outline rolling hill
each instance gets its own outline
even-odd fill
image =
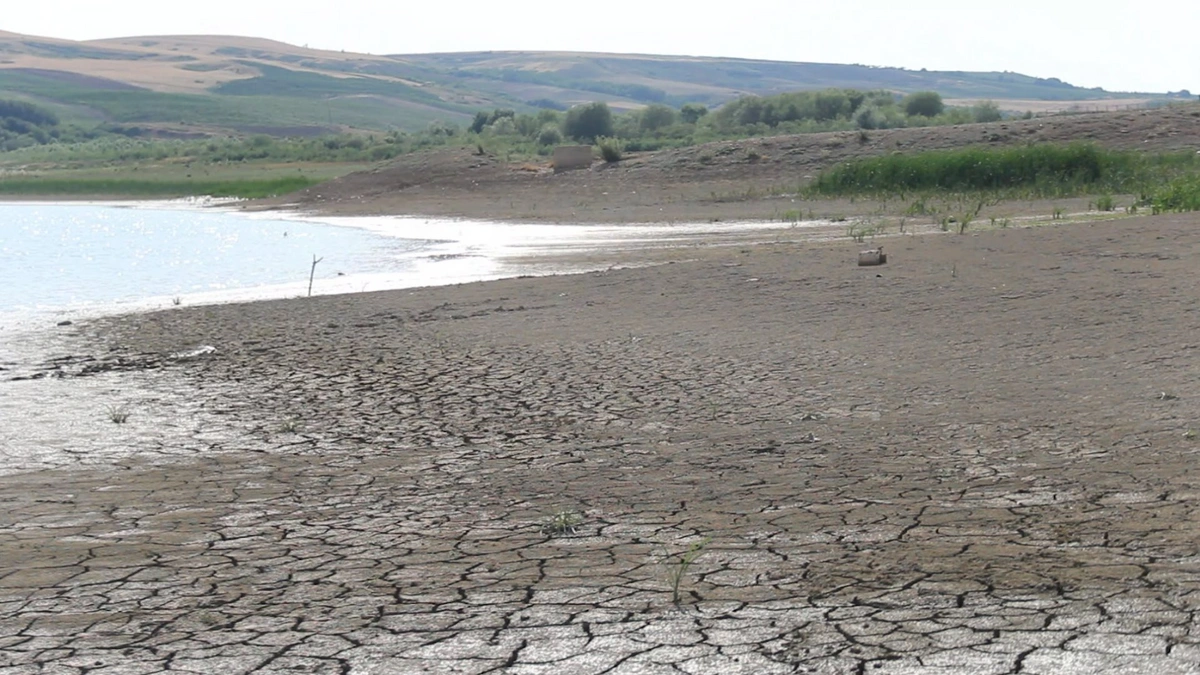
[[[109,123],[140,126],[160,134],[263,133],[274,135],[313,135],[346,130],[416,130],[436,121],[463,123],[478,109],[504,107],[528,111],[539,107],[564,109],[578,103],[602,99],[622,110],[659,102],[675,105],[694,101],[714,106],[742,95],[836,87],[891,90],[900,93],[933,89],[949,99],[1021,101],[1011,107],[1025,109],[1031,102],[1063,104],[1119,100],[1129,103],[1163,97],[1155,94],[1116,94],[1013,73],[913,71],[895,68],[694,57],[536,52],[493,52],[383,56],[316,50],[263,39],[219,36],[139,37],[80,42],[0,32],[0,97],[34,102],[52,110],[64,120],[81,124]]]

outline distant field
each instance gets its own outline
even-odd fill
[[[1014,113],[1031,112],[1037,115],[1070,112],[1108,112],[1144,108],[1162,99],[1144,98],[1105,98],[1090,100],[1046,100],[1024,99],[1005,99],[997,102],[1001,110]],[[946,105],[968,107],[977,105],[990,99],[952,98],[945,100]]]
[[[95,123],[97,111],[107,121],[119,123],[168,123],[185,127],[194,126],[219,127],[237,130],[244,127],[321,125],[333,130],[343,127],[370,129],[402,128],[401,121],[410,126],[422,127],[438,119],[469,120],[468,109],[460,105],[437,107],[428,96],[418,91],[403,99],[381,93],[386,87],[380,83],[369,86],[332,86],[339,80],[328,76],[296,74],[280,69],[285,76],[271,70],[261,95],[250,94],[254,89],[244,84],[233,88],[229,95],[165,93],[141,89],[102,89],[88,83],[54,78],[38,73],[0,69],[0,97],[10,91],[38,101],[71,102],[71,106],[56,106],[56,110],[70,121]],[[299,103],[296,97],[307,96],[310,89],[317,98]],[[324,88],[318,87],[314,80],[324,84]],[[404,85],[389,84],[394,89]]]

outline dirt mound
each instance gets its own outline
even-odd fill
[[[959,126],[794,135],[717,142],[676,150],[635,154],[615,165],[595,164],[591,170],[554,175],[548,165],[514,164],[464,148],[409,155],[371,171],[353,174],[260,206],[287,206],[342,215],[404,214],[529,220],[618,222],[624,221],[762,218],[779,211],[779,203],[763,203],[747,206],[746,202],[792,191],[823,169],[845,161],[889,153],[1049,142],[1090,141],[1109,148],[1155,151],[1200,150],[1200,104],[1151,110],[1087,114]],[[721,205],[740,201],[737,209]]]

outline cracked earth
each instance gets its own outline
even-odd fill
[[[856,268],[852,243],[688,250],[689,262],[584,275],[168,311],[76,325],[70,354],[12,371],[43,373],[52,399],[89,387],[129,406],[129,423],[115,426],[98,405],[71,407],[73,423],[90,431],[74,452],[16,452],[26,438],[0,433],[8,465],[0,481],[0,674],[281,673],[1200,673],[1200,399],[1195,358],[1200,347],[1200,222],[1192,215],[969,234],[887,239],[888,267]],[[32,384],[4,377],[0,397]],[[215,353],[176,357],[196,345],[214,345]]]

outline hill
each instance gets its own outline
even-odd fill
[[[676,105],[691,101],[716,105],[742,95],[837,87],[890,90],[899,93],[931,89],[950,99],[1023,101],[1014,108],[1027,109],[1030,102],[1059,104],[1130,105],[1163,96],[1150,94],[1118,94],[1012,73],[935,72],[861,66],[694,57],[534,52],[494,52],[384,56],[317,50],[263,39],[223,36],[172,36],[127,38],[80,42],[0,32],[0,97],[34,102],[53,110],[65,122],[135,124],[164,135],[207,133],[264,133],[274,135],[313,135],[348,130],[420,129],[437,120],[466,123],[477,109],[503,107],[526,111],[538,108],[565,108],[584,101],[605,100],[620,110],[660,102]]]
[[[1200,152],[1200,104],[1192,103],[1147,110],[1055,116],[1029,120],[1008,120],[994,123],[852,132],[813,133],[720,141],[690,147],[632,154],[617,164],[595,163],[592,169],[555,174],[547,163],[514,162],[464,148],[410,154],[366,171],[354,173],[290,195],[261,202],[257,207],[280,207],[340,216],[411,215],[558,222],[637,222],[778,219],[782,213],[795,209],[827,208],[816,217],[868,216],[876,206],[871,200],[831,205],[807,204],[795,198],[798,188],[820,172],[845,162],[872,157],[974,147],[995,148],[1083,141],[1106,149],[1194,155]]]

